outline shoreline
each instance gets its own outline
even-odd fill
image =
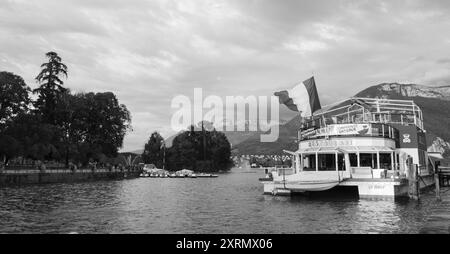
[[[55,170],[48,170],[44,172],[36,170],[3,170],[0,174],[0,188],[3,187],[20,186],[34,184],[64,183],[79,182],[85,182],[105,180],[119,180],[139,177],[140,171],[124,170],[119,170],[97,169],[94,171],[87,169],[74,171],[66,169],[59,169]]]

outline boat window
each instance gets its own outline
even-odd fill
[[[361,153],[360,156],[360,167],[370,167],[373,169],[375,169],[377,166],[377,161],[376,154],[368,153]]]
[[[383,129],[384,133],[383,132],[383,137],[389,137],[390,136],[389,132],[390,134],[389,130],[389,126],[387,125],[383,125]]]
[[[345,159],[344,154],[338,154],[338,169],[339,171],[343,171],[347,170],[345,168]]]
[[[318,158],[319,171],[335,171],[336,169],[336,158],[335,154],[320,154],[319,153]]]
[[[392,170],[391,155],[390,153],[380,153],[380,168],[390,170]]]
[[[358,166],[357,161],[357,154],[355,153],[350,153],[349,156],[350,162],[350,166],[352,167],[356,167]]]
[[[304,158],[304,166],[303,171],[316,171],[315,160],[315,154],[309,154],[311,155],[306,155]]]

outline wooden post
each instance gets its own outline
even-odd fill
[[[436,197],[438,201],[441,201],[440,191],[440,187],[439,170],[439,161],[435,162],[434,172],[435,188],[436,193]]]
[[[420,198],[420,190],[419,173],[419,168],[418,164],[414,164],[415,170],[415,178],[416,192],[417,200],[421,199]]]
[[[419,200],[419,196],[418,189],[419,191],[418,180],[418,174],[417,165],[413,164],[408,164],[408,177],[409,193],[409,197],[416,200]]]

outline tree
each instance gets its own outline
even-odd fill
[[[187,130],[181,133],[174,138],[172,146],[168,151],[168,164],[170,169],[175,170],[183,169],[184,168],[199,171],[212,171],[227,170],[232,166],[232,162],[230,158],[231,154],[231,146],[225,134],[217,131],[213,128],[205,128],[205,123],[204,125],[192,126]]]
[[[220,170],[224,170],[230,167],[232,163],[230,159],[231,155],[231,145],[228,140],[225,134],[214,130],[209,133],[209,147],[211,147],[210,154],[210,159],[214,168],[218,168]]]
[[[58,146],[61,154],[63,154],[67,165],[70,158],[82,163],[86,163],[91,159],[98,161],[105,160],[106,157],[113,157],[117,156],[118,149],[122,146],[124,137],[130,126],[131,119],[130,114],[125,105],[120,104],[114,94],[110,92],[102,93],[81,93],[73,95],[68,92],[63,92],[55,110],[55,118],[58,123],[58,128],[60,131],[61,144]]]
[[[83,134],[85,133],[84,126],[87,118],[78,116],[85,114],[86,107],[84,107],[84,102],[82,97],[78,95],[72,95],[68,89],[66,91],[62,92],[56,105],[55,110],[55,119],[58,124],[58,127],[60,136],[59,149],[64,156],[66,166],[68,166],[70,157],[77,154],[79,149],[78,145],[83,141]]]
[[[58,151],[57,146],[59,143],[59,129],[53,125],[41,123],[41,116],[33,113],[21,113],[14,118],[14,120],[9,122],[5,129],[4,134],[5,135],[10,137],[17,141],[20,145],[20,151],[14,153],[14,155],[21,155],[28,158],[39,160],[56,160],[60,158],[60,154]],[[9,144],[15,144],[9,138]]]
[[[57,104],[60,97],[66,90],[63,86],[64,82],[60,79],[64,75],[67,79],[67,67],[62,61],[61,57],[59,57],[57,53],[53,52],[49,52],[45,55],[48,58],[48,62],[42,64],[40,72],[35,79],[40,84],[39,88],[35,89],[33,92],[38,94],[39,96],[35,104],[35,106],[43,116],[43,120],[47,123],[56,124],[55,109]]]
[[[153,164],[158,168],[162,168],[163,166],[164,149],[165,149],[164,145],[164,140],[162,136],[157,132],[153,132],[150,137],[148,141],[145,145],[143,155],[142,153],[142,158],[145,164]]]
[[[4,135],[0,134],[0,164],[7,164],[9,159],[19,155],[21,147],[20,148],[20,143],[14,138],[8,135]]]
[[[27,110],[30,102],[29,93],[30,89],[25,82],[21,77],[9,72],[0,72],[0,123],[4,128],[4,124],[16,115]],[[2,130],[1,125],[0,127],[0,131]]]
[[[0,159],[6,160],[15,156],[22,156],[29,159],[65,161],[67,166],[70,160],[85,164],[91,160],[102,162],[115,161],[110,159],[117,156],[118,149],[122,147],[125,134],[131,127],[131,116],[125,105],[120,104],[114,93],[110,92],[98,93],[86,93],[72,94],[69,89],[63,87],[62,77],[67,77],[67,67],[55,51],[45,54],[49,61],[41,65],[41,72],[37,75],[36,80],[41,85],[32,92],[39,94],[37,100],[33,103],[36,110],[30,111],[28,107],[31,101],[28,94],[30,90],[21,77],[8,72],[0,72]]]
[[[107,156],[117,156],[118,149],[122,146],[124,137],[127,130],[131,128],[131,116],[125,105],[119,103],[113,92],[106,92],[104,93],[89,93],[83,95],[86,104],[88,115],[87,113],[84,125],[86,134],[85,141],[89,143]],[[83,112],[79,112],[78,113],[83,114]]]

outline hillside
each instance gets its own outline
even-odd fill
[[[261,133],[255,133],[247,139],[243,141],[237,145],[233,147],[233,153],[244,154],[282,154],[284,150],[295,150],[297,146],[295,142],[297,138],[297,131],[300,125],[299,117],[296,117],[284,125],[280,125],[279,130],[279,138],[277,142],[260,143],[260,137]]]
[[[450,155],[450,86],[433,87],[411,84],[384,83],[379,85],[369,87],[354,96],[359,97],[385,98],[396,99],[403,99],[414,100],[417,105],[422,109],[424,116],[425,129],[427,130],[427,143],[433,150],[446,151],[446,155]],[[259,134],[255,134],[234,147],[234,152],[244,154],[281,154],[283,149],[293,150],[296,146],[295,141],[297,134],[299,118],[296,117],[286,124],[280,126],[280,137],[277,142],[271,143],[263,143],[259,142]]]
[[[362,91],[355,96],[360,97],[387,98],[392,99],[405,99],[412,100],[423,110],[424,126],[427,131],[427,142],[430,147],[434,143],[435,149],[444,150],[449,154],[450,150],[450,86],[438,87],[434,88],[425,86],[410,84],[402,84],[393,83],[389,84],[382,84],[370,87]]]

